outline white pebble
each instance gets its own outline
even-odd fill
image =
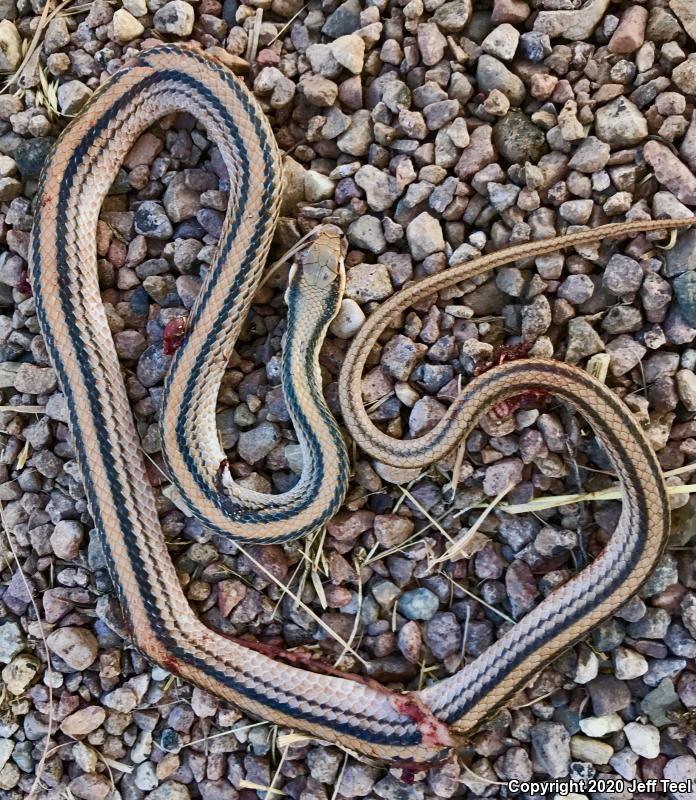
[[[635,722],[630,722],[625,726],[624,731],[631,749],[638,755],[643,757],[652,759],[657,757],[660,752],[660,734],[658,729],[652,725],[645,725]]]
[[[623,721],[619,715],[615,713],[611,713],[603,716],[588,717],[579,721],[582,732],[589,736],[594,738],[601,737],[610,733],[620,731],[624,725]]]
[[[330,330],[333,335],[341,339],[349,339],[353,337],[362,326],[365,320],[365,314],[355,300],[348,298],[343,298],[337,315],[330,325]]]
[[[304,175],[304,193],[305,199],[309,202],[318,202],[332,198],[334,193],[335,182],[326,176],[314,170],[307,170]]]

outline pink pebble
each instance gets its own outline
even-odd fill
[[[529,7],[524,0],[495,0],[491,20],[495,23],[509,23],[513,24],[523,22],[527,19],[531,12]]]
[[[612,52],[618,54],[628,54],[637,51],[645,41],[645,33],[648,16],[648,11],[644,6],[633,5],[624,12],[618,25],[608,44],[608,49]]]
[[[545,101],[551,97],[558,83],[558,78],[554,75],[538,73],[533,75],[531,81],[531,95],[537,100]]]

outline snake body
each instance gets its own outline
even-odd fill
[[[274,230],[282,186],[279,155],[265,117],[244,85],[212,58],[191,49],[166,44],[144,52],[103,86],[64,132],[46,164],[40,183],[30,255],[30,273],[39,324],[66,399],[88,502],[134,643],[153,661],[251,714],[386,761],[428,763],[444,757],[454,742],[449,730],[469,732],[524,685],[533,673],[623,604],[646,579],[662,551],[669,529],[669,506],[658,463],[634,417],[611,391],[579,369],[552,361],[528,359],[501,365],[472,380],[433,431],[416,440],[395,441],[373,426],[363,406],[360,385],[364,363],[386,327],[415,300],[518,259],[615,236],[690,225],[691,219],[623,223],[512,247],[416,282],[393,297],[370,316],[349,347],[338,387],[344,420],[356,443],[377,460],[397,466],[425,466],[448,454],[488,410],[507,397],[540,386],[583,414],[609,455],[620,480],[624,501],[620,521],[611,541],[594,563],[551,595],[478,658],[451,677],[419,692],[399,694],[349,676],[318,674],[284,663],[205,627],[190,609],[169,556],[99,289],[96,266],[96,227],[102,203],[129,149],[148,126],[173,111],[188,111],[200,120],[220,152],[229,173],[230,204],[218,248],[188,321],[188,331],[169,366],[160,413],[163,450],[172,480],[192,512],[216,532],[257,543],[288,540],[320,527],[339,509],[347,487],[349,464],[341,434],[323,400],[317,350],[338,307],[343,278],[342,250],[335,232],[321,232],[288,283],[288,324],[281,371],[286,400],[302,449],[304,469],[294,489],[279,495],[265,495],[236,484],[224,467],[226,457],[217,439],[215,411],[219,387],[259,281]]]

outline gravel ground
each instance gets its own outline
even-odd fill
[[[486,251],[609,221],[691,215],[696,201],[696,5],[690,0],[608,1],[544,0],[399,0],[251,0],[122,0],[68,3],[41,23],[43,0],[0,0],[0,68],[14,84],[0,99],[0,498],[12,539],[0,541],[0,798],[27,798],[45,752],[37,797],[66,800],[229,800],[289,796],[294,799],[508,797],[508,779],[598,777],[696,779],[696,572],[693,509],[687,493],[673,493],[673,544],[638,597],[556,662],[458,751],[458,758],[401,785],[394,774],[309,740],[280,747],[280,730],[255,722],[151,665],[131,648],[89,516],[66,422],[65,405],[40,337],[25,271],[38,171],[56,135],[103,80],[152,39],[199,42],[245,78],[272,120],[290,178],[275,244],[278,255],[321,220],[342,226],[349,242],[346,300],[322,352],[326,394],[336,411],[336,379],[348,342],[372,309],[412,279],[446,269]],[[496,510],[482,523],[474,556],[434,562],[506,486],[512,503],[612,486],[606,457],[579,419],[551,399],[501,418],[487,417],[468,439],[461,465],[453,457],[422,474],[393,470],[359,456],[345,509],[313,540],[244,551],[211,535],[179,510],[163,471],[156,417],[167,363],[164,327],[190,309],[212,257],[226,207],[228,180],[219,155],[189,115],[167,117],[138,140],[103,207],[97,240],[103,294],[173,557],[192,606],[212,628],[268,643],[311,648],[317,656],[402,689],[452,674],[601,551],[618,520],[617,501],[584,502],[518,516]],[[620,246],[602,243],[512,266],[429,298],[405,316],[371,360],[362,388],[375,420],[394,436],[417,436],[433,427],[464,382],[505,343],[606,373],[606,381],[641,420],[665,471],[681,468],[696,456],[696,231],[670,239],[641,236]],[[220,395],[219,429],[236,479],[261,491],[282,491],[294,484],[300,458],[277,377],[284,314],[282,274],[259,294]],[[625,792],[575,794],[575,798],[659,797]],[[307,608],[353,647],[348,652],[319,626]],[[277,587],[267,572],[303,599],[304,608]],[[667,479],[675,487],[692,479],[685,471]],[[694,789],[672,795],[679,800],[696,799]],[[41,630],[52,653],[49,674]]]

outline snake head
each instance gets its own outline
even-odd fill
[[[341,231],[336,226],[326,225],[319,228],[316,236],[304,253],[301,260],[302,264],[301,269],[303,281],[309,286],[321,290],[327,289],[337,282],[342,292],[344,281],[344,272],[343,261],[345,253],[345,246]]]
[[[337,310],[342,296],[345,283],[344,259],[346,248],[342,233],[338,227],[331,225],[325,225],[316,229],[315,236],[291,269],[286,296],[286,302],[290,303],[290,298],[294,293],[304,304],[311,303],[319,313],[331,307]]]

